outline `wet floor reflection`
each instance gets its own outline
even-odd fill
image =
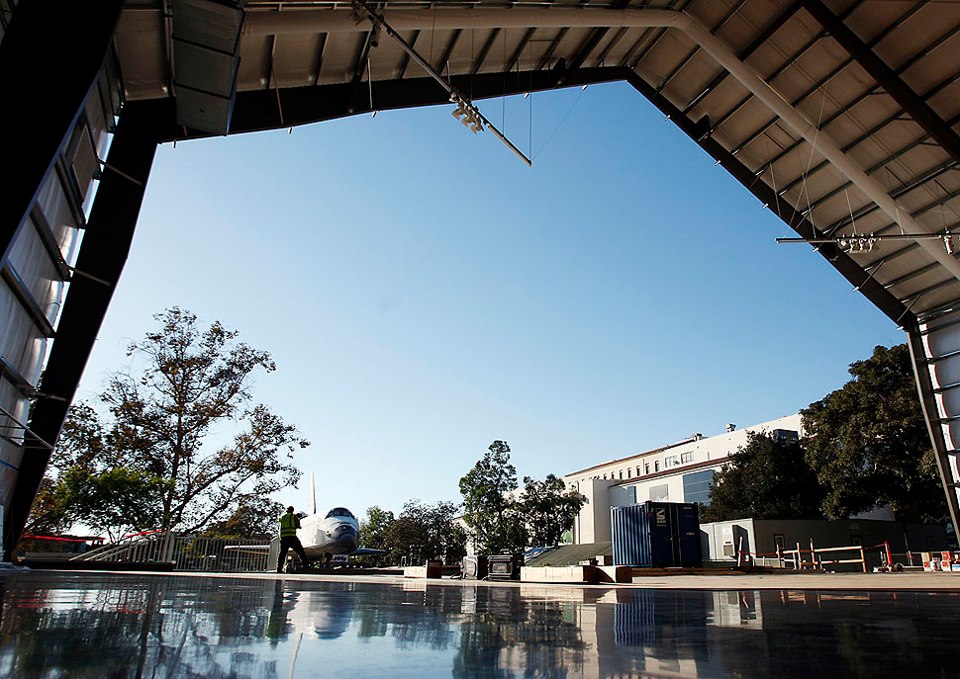
[[[443,677],[824,677],[960,676],[954,645],[956,620],[960,617],[960,593],[745,591],[719,592],[580,588],[531,585],[493,587],[475,583],[439,584],[413,580],[400,583],[339,582],[35,572],[0,577],[0,676],[27,677]]]

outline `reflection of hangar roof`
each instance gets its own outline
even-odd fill
[[[951,307],[960,294],[960,267],[941,235],[957,221],[960,139],[954,130],[960,113],[959,54],[960,4],[874,1],[670,0],[645,2],[557,0],[553,2],[395,2],[367,3],[465,96],[475,98],[607,80],[628,80],[804,238],[826,238],[819,251],[895,322]],[[151,110],[163,139],[282,127],[367,111],[446,102],[447,94],[395,41],[384,35],[371,47],[371,23],[352,14],[349,2],[247,2],[243,10],[203,0],[127,3],[115,41],[129,105]],[[835,240],[840,236],[881,234],[881,240]]]

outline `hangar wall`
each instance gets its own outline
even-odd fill
[[[101,172],[100,160],[106,156],[121,104],[121,85],[117,67],[111,55],[107,59],[72,128],[65,137],[24,218],[15,228],[8,247],[0,255],[0,365],[0,508],[6,518],[24,457],[49,448],[50,441],[30,435],[27,427],[31,406],[37,399],[56,397],[42,392],[41,381],[44,368],[57,333],[62,308],[73,277],[84,274],[74,270]]]

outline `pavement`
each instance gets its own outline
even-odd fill
[[[412,587],[431,585],[448,586],[477,585],[495,587],[514,587],[533,584],[544,587],[574,588],[624,589],[630,588],[674,590],[808,590],[883,591],[960,592],[960,572],[942,573],[915,571],[896,573],[822,573],[818,572],[796,573],[792,571],[781,573],[743,573],[731,571],[722,574],[670,575],[634,575],[632,583],[571,584],[555,583],[523,583],[516,581],[477,581],[446,577],[438,579],[406,578],[398,575],[356,574],[321,574],[305,573],[293,574],[257,573],[159,572],[151,573],[140,571],[137,575],[154,575],[162,577],[195,578],[217,578],[296,581],[359,582],[394,584],[402,583]]]

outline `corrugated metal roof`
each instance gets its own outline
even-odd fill
[[[442,75],[466,84],[487,75],[508,73],[528,77],[531,89],[567,85],[579,73],[629,80],[803,237],[841,240],[817,245],[821,253],[894,321],[930,318],[958,305],[960,271],[949,235],[960,215],[957,124],[960,120],[960,3],[862,0],[671,0],[644,2],[557,0],[550,2],[367,2]],[[176,77],[203,91],[198,79],[211,72],[210,92],[223,89],[223,70],[175,63],[173,25],[185,5],[196,14],[203,3],[231,6],[243,14],[234,87],[239,115],[248,115],[254,93],[274,93],[280,121],[266,123],[244,122],[244,129],[302,122],[294,107],[328,108],[319,118],[363,110],[370,78],[385,106],[404,105],[403,85],[421,87],[426,74],[396,42],[382,35],[373,47],[369,22],[353,14],[350,2],[214,2],[210,0],[134,1],[125,9],[115,43],[129,103],[177,97]],[[237,131],[233,128],[193,130],[182,121],[204,119],[191,114],[180,101],[180,138]],[[357,103],[343,112],[328,103],[352,85]],[[202,32],[207,43],[229,45],[228,35],[216,35],[217,23],[208,23]],[[729,49],[742,73],[717,58],[719,48]],[[797,115],[773,110],[774,97]],[[764,92],[746,82],[750,73],[758,76]],[[874,238],[904,234],[907,239]]]

